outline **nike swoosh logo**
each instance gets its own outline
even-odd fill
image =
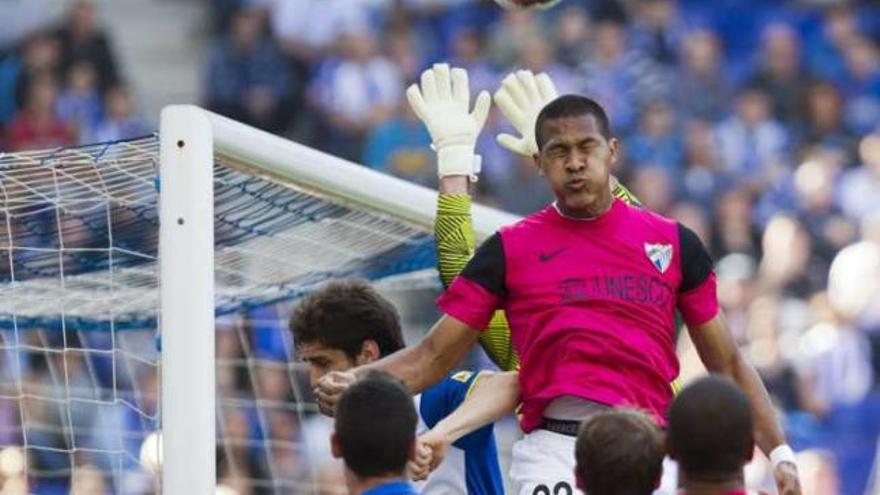
[[[554,251],[548,253],[542,252],[539,253],[539,262],[545,262],[549,261],[557,256],[567,249],[564,246]]]

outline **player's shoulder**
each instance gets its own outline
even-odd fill
[[[530,214],[513,223],[502,227],[498,230],[498,234],[502,237],[509,237],[513,235],[522,235],[531,233],[548,225],[555,217],[553,204],[551,204],[546,207],[536,212]]]
[[[480,378],[482,371],[459,371],[448,375],[432,386],[422,392],[418,406],[419,411],[421,416],[430,427],[458,407],[467,397],[476,382]]]
[[[638,206],[622,203],[628,212],[627,217],[630,222],[637,224],[636,230],[646,233],[659,234],[665,237],[673,238],[677,238],[679,234],[679,221]]]

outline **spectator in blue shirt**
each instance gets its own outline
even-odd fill
[[[210,56],[206,84],[206,98],[208,107],[214,111],[271,131],[281,132],[289,115],[285,110],[290,87],[286,61],[273,41],[265,36],[264,20],[262,14],[257,9],[247,9],[239,12],[233,17],[229,35],[216,43]]]
[[[642,112],[639,129],[630,139],[628,145],[629,158],[635,164],[654,163],[660,167],[673,179],[677,182],[677,177],[681,171],[681,165],[683,158],[683,147],[676,128],[675,116],[667,105],[661,102],[654,102],[647,105]]]
[[[396,116],[372,130],[367,135],[363,158],[363,163],[371,168],[389,173],[412,182],[436,188],[436,168],[433,162],[433,154],[430,150],[431,139],[424,126],[412,112],[408,105],[401,104]]]

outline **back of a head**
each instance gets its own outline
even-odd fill
[[[684,474],[691,480],[722,480],[742,475],[743,465],[751,459],[754,444],[753,437],[753,421],[747,397],[731,380],[717,376],[710,376],[698,380],[684,389],[674,400],[670,409],[667,435],[670,454],[677,461]]]
[[[335,442],[347,468],[360,478],[400,475],[404,472],[413,447],[418,418],[412,398],[400,382],[384,372],[372,372],[368,376],[352,385],[343,393],[337,406],[335,417]]]
[[[379,294],[367,281],[356,279],[346,279],[329,282],[304,298],[298,305],[290,321],[290,327],[296,344],[319,343],[330,348],[343,350],[351,359],[358,354],[364,341],[373,340],[378,346],[380,355],[384,357],[404,347],[399,314],[392,303]]]
[[[662,432],[648,416],[636,410],[615,409],[598,413],[591,416],[581,425],[576,443],[576,472],[581,489],[588,495],[650,495],[658,485],[661,476],[664,453]]]
[[[540,112],[536,120],[535,129],[535,135],[538,148],[542,148],[545,141],[543,132],[544,122],[569,117],[575,117],[587,115],[592,115],[595,119],[601,133],[605,139],[610,139],[611,132],[609,119],[603,107],[593,99],[579,95],[568,94],[559,97],[547,104]]]

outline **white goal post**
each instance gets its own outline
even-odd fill
[[[399,219],[430,232],[436,206],[436,192],[334,157],[214,114],[195,106],[169,106],[162,111],[159,138],[160,156],[159,231],[161,367],[161,423],[163,435],[162,492],[168,494],[214,494],[215,484],[215,369],[214,365],[215,305],[215,256],[214,167],[218,160],[245,173],[264,177],[283,185],[306,187],[311,194],[327,197],[329,201]],[[485,207],[474,205],[474,228],[477,239],[484,239],[502,225],[515,221],[517,217]]]

